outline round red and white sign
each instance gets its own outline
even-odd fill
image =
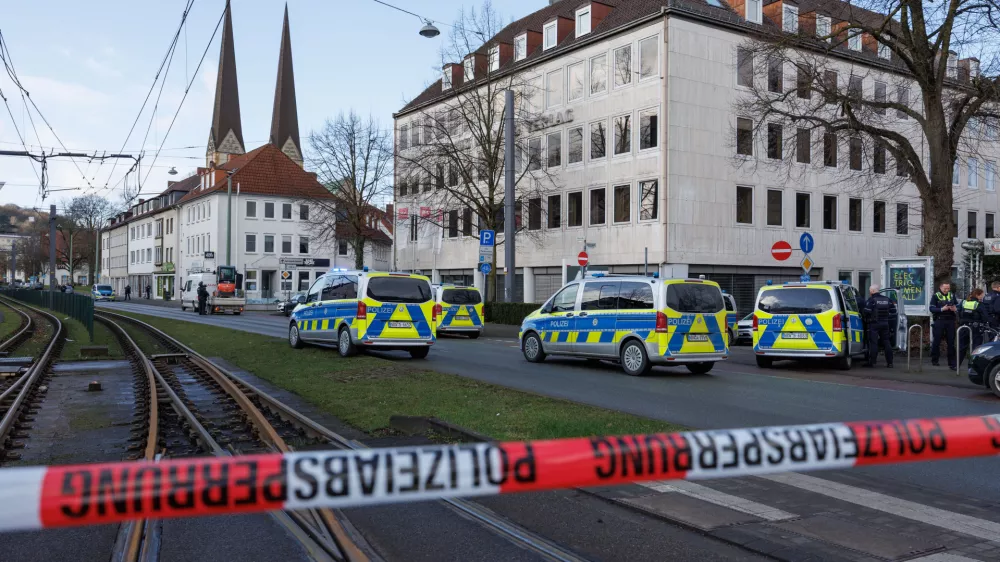
[[[587,253],[585,252],[580,252],[578,255],[578,262],[581,267],[588,265],[589,261],[589,257]]]
[[[791,257],[792,249],[790,245],[787,241],[778,241],[771,247],[771,253],[774,258],[779,261],[783,261]]]

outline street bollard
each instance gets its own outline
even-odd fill
[[[922,325],[918,324],[911,325],[907,332],[907,371],[909,374],[910,370],[911,354],[910,337],[914,328],[919,329],[918,358],[918,372],[922,372],[922,355],[924,331]]]
[[[971,347],[973,340],[972,328],[969,326],[960,326],[956,332],[956,376],[960,378],[961,360],[961,354],[960,335],[963,329],[968,331],[969,345]]]

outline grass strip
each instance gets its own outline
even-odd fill
[[[0,320],[0,342],[4,342],[16,332],[20,327],[22,319],[21,315],[5,304],[0,304],[0,316],[3,316]]]
[[[206,357],[219,357],[280,387],[296,393],[309,402],[349,424],[369,433],[388,427],[391,415],[433,416],[502,440],[517,440],[674,431],[683,429],[669,423],[524,392],[461,377],[422,369],[418,361],[392,361],[364,355],[344,360],[331,349],[310,347],[293,351],[284,339],[213,326],[122,312],[159,328]]]

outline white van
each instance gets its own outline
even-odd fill
[[[223,266],[219,268],[222,277],[214,271],[207,270],[190,273],[182,286],[181,301],[182,311],[186,311],[189,306],[193,311],[198,311],[198,283],[204,283],[209,295],[206,310],[208,314],[232,312],[235,316],[241,314],[246,306],[246,299],[240,295],[235,286],[235,267]]]

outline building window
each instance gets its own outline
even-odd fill
[[[837,71],[827,70],[824,73],[824,77],[823,84],[825,100],[827,104],[832,104],[837,102],[837,97],[839,92],[838,77]]]
[[[753,188],[748,186],[736,186],[736,223],[749,225],[753,223]]]
[[[453,163],[449,162],[448,167],[448,187],[454,187],[458,186],[458,175],[457,170]]]
[[[990,239],[995,237],[995,213],[985,213],[985,238]]]
[[[602,225],[606,223],[606,194],[604,188],[590,190],[590,210],[589,225],[593,226],[598,225]]]
[[[899,235],[908,235],[908,204],[904,203],[897,203],[896,216],[896,233]]]
[[[739,117],[737,119],[736,144],[737,154],[741,155],[752,156],[753,152],[753,144],[752,119]]]
[[[782,28],[784,32],[795,33],[798,31],[798,7],[787,4],[783,4],[782,23]]]
[[[799,163],[810,163],[811,159],[811,144],[810,131],[809,129],[799,128],[796,133],[796,161]]]
[[[878,174],[886,174],[886,152],[887,152],[885,144],[881,139],[874,139],[873,156],[873,171]]]
[[[874,201],[873,208],[873,231],[876,233],[886,233],[886,203],[883,201]]]
[[[811,66],[803,63],[796,65],[797,72],[796,85],[797,97],[801,99],[810,99],[811,95],[811,77],[812,73]]]
[[[961,169],[960,162],[960,158],[956,157],[953,164],[953,185],[960,185]]]
[[[836,133],[829,132],[824,134],[824,166],[829,167],[837,167],[837,153],[838,151]]]
[[[995,191],[996,167],[994,161],[984,161],[984,186],[987,191]]]
[[[463,64],[464,76],[463,80],[467,83],[472,82],[475,78],[475,60],[474,56],[465,59]],[[414,130],[414,134],[416,135],[417,128],[415,125]],[[415,141],[414,146],[418,145],[419,143]]]
[[[782,226],[782,191],[780,190],[769,189],[767,192],[767,197],[766,218],[767,226]]]
[[[400,125],[399,130],[399,138],[398,142],[400,150],[406,150],[408,147],[408,139],[409,129],[408,125]],[[450,76],[447,81],[448,87],[452,86],[451,85]]]
[[[281,253],[286,254],[292,254],[292,235],[282,235],[281,246]]]
[[[264,235],[264,253],[270,253],[268,254],[274,253],[274,235]]]
[[[530,198],[528,201],[528,230],[537,230],[541,229],[542,202],[541,198]]]
[[[897,103],[905,107],[908,107],[908,89],[904,86],[897,86]],[[901,109],[897,109],[896,114],[897,118],[904,120],[908,119],[908,113]]]
[[[750,22],[760,24],[762,21],[762,0],[746,0],[746,19]]]
[[[862,200],[858,198],[849,198],[849,230],[853,232],[862,232]]]
[[[613,204],[613,218],[615,223],[624,223],[631,222],[631,204],[630,200],[631,192],[631,185],[621,185],[613,187],[613,193],[614,197]]]
[[[848,42],[848,46],[850,50],[861,52],[862,48],[862,36],[860,31],[853,31],[849,33]]]
[[[246,234],[245,249],[246,253],[256,253],[256,234]]]
[[[863,99],[863,78],[859,76],[852,76],[849,77],[848,92],[848,96],[850,99],[859,101]]]
[[[463,236],[472,236],[472,227],[473,223],[472,218],[472,209],[469,207],[465,207],[463,211],[462,223],[462,232]]]
[[[563,78],[562,69],[547,73],[546,78],[546,107],[552,107],[562,105],[563,101]]]
[[[578,37],[587,34],[591,32],[591,8],[587,6],[576,11],[576,17],[575,36]]]
[[[299,254],[309,254],[309,242],[310,240],[308,236],[299,236]]]
[[[602,121],[590,124],[590,159],[593,160],[603,159],[606,155],[607,138],[606,137],[606,123]]]
[[[527,54],[526,50],[527,46],[527,37],[525,33],[516,37],[514,41],[514,57],[515,61],[519,61],[525,59]]]
[[[273,202],[265,202],[264,207],[264,219],[271,219],[275,218],[275,211]]]
[[[769,123],[767,131],[767,156],[771,159],[782,159],[782,125],[774,123]]]
[[[542,139],[539,137],[528,139],[528,154],[529,160],[527,170],[532,171],[541,169],[542,155]]]
[[[568,101],[574,101],[584,98],[585,76],[585,70],[583,61],[575,64],[568,66],[567,70],[568,80]]]
[[[257,218],[257,205],[256,201],[246,201],[246,218]]]
[[[631,51],[631,45],[627,45],[614,50],[614,87],[621,87],[630,84],[632,80]]]
[[[553,229],[559,228],[561,225],[561,195],[552,195],[548,197],[547,205],[548,215],[547,224],[548,228]]]
[[[653,77],[658,76],[659,72],[658,57],[658,37],[654,36],[639,41],[639,79],[641,80]]]
[[[775,93],[783,93],[783,64],[781,60],[777,58],[768,59],[768,91]]]
[[[418,228],[417,227],[417,217],[418,216],[414,215],[410,217],[410,233],[409,241],[416,241],[417,239]]]
[[[543,50],[547,50],[556,46],[557,42],[557,23],[555,21],[544,25],[543,30]]]
[[[977,212],[973,211],[969,211],[968,214],[967,237],[971,239],[977,239],[978,235]]]
[[[753,55],[751,50],[740,47],[737,50],[737,85],[751,88],[753,85]]]
[[[958,230],[959,212],[957,209],[953,209],[953,238],[958,238]]]
[[[598,94],[607,91],[608,75],[607,54],[590,58],[590,88],[591,94]]]
[[[947,58],[946,65],[946,74],[948,78],[957,79],[957,56],[953,54],[949,53]]]
[[[810,200],[810,195],[806,193],[796,193],[796,222],[795,226],[798,228],[809,228],[810,226],[811,207]]]
[[[862,170],[862,139],[858,136],[852,136],[849,141],[849,165],[851,170]]]
[[[968,188],[973,189],[978,188],[978,179],[979,175],[978,168],[978,159],[970,157],[967,161],[967,165],[968,175],[967,180]]]
[[[832,40],[831,27],[831,17],[824,15],[817,15],[816,24],[816,35],[820,38],[825,38],[828,42]]]
[[[578,163],[583,161],[583,127],[577,127],[568,130],[568,156],[567,163],[570,164]]]
[[[450,65],[444,68],[442,72],[442,90],[447,90],[451,89],[453,85],[452,78],[452,69]],[[405,149],[405,134],[401,127],[400,149]]]
[[[546,138],[547,146],[547,167],[557,167],[561,166],[561,132],[549,133]]]
[[[887,87],[885,83],[877,81],[874,83],[873,98],[875,103],[885,104],[887,100]],[[885,115],[886,111],[884,107],[877,107],[872,110],[879,115]]]
[[[658,218],[658,180],[647,180],[639,183],[640,207],[640,220],[654,220]]]
[[[640,150],[644,150],[658,147],[658,111],[655,109],[644,110],[639,112],[640,122]]]
[[[447,226],[448,238],[457,238],[459,232],[458,227],[458,223],[459,219],[458,210],[450,210],[447,215],[447,219],[448,223]]]
[[[838,214],[837,196],[832,196],[826,195],[823,199],[823,228],[827,230],[837,230],[837,212]]]
[[[500,61],[500,57],[499,46],[495,46],[489,49],[489,72],[494,72],[499,70]]]
[[[287,220],[292,219],[292,203],[282,203],[282,219]]]
[[[583,202],[583,196],[582,192],[574,192],[568,194],[568,227],[577,227],[582,226]]]
[[[614,131],[615,135],[614,142],[614,155],[626,154],[631,152],[631,115],[622,115],[614,118]]]

